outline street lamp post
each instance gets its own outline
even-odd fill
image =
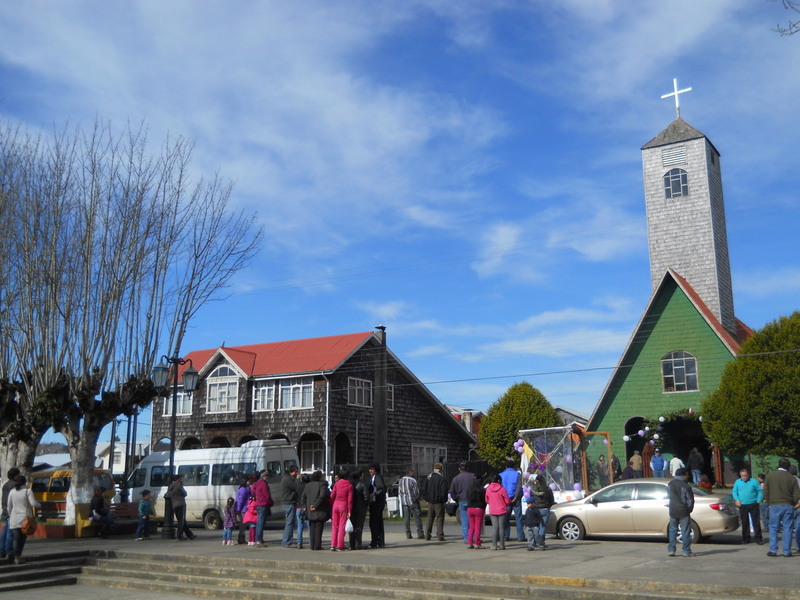
[[[194,369],[191,360],[180,358],[177,353],[172,357],[162,356],[162,362],[153,368],[152,375],[154,386],[158,389],[166,391],[170,369],[165,363],[172,365],[172,404],[170,438],[168,481],[167,486],[171,483],[174,472],[174,464],[176,445],[176,424],[178,389],[178,367],[188,363],[189,367],[183,372],[183,385],[185,393],[191,393],[196,389],[199,376],[198,372]],[[162,539],[175,539],[174,517],[171,499],[165,495],[164,502],[164,525],[162,529]]]

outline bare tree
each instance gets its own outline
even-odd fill
[[[156,394],[150,379],[151,368],[162,350],[178,354],[188,323],[204,303],[217,298],[233,277],[255,255],[262,235],[252,216],[230,209],[231,186],[217,176],[192,183],[189,168],[192,146],[183,139],[165,142],[156,156],[149,155],[146,130],[128,128],[124,136],[116,136],[108,125],[96,123],[92,130],[62,130],[50,141],[23,134],[7,125],[0,133],[0,173],[8,171],[7,185],[0,179],[0,210],[8,212],[14,226],[2,236],[7,245],[8,287],[0,313],[0,335],[11,350],[7,362],[10,387],[16,381],[13,409],[29,429],[23,436],[12,427],[4,427],[0,409],[0,437],[8,454],[15,446],[18,463],[29,468],[36,444],[49,426],[66,437],[75,471],[69,502],[89,501],[97,439],[102,429],[119,415],[131,415],[150,403]],[[125,366],[126,376],[117,378],[119,363]]]
[[[786,26],[777,25],[774,30],[784,36],[792,35],[800,31],[800,18],[793,20],[790,19]],[[800,14],[800,1],[796,0],[780,0],[785,9]],[[777,0],[770,0],[775,1]]]

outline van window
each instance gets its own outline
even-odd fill
[[[183,483],[185,487],[194,486],[207,486],[209,481],[209,465],[205,464],[206,465],[181,465],[178,469],[178,474],[183,476]]]
[[[128,487],[145,487],[146,469],[144,468],[137,468],[133,473],[130,478]]]
[[[267,469],[269,478],[273,478],[280,479],[282,472],[281,461],[272,461],[267,463]]]
[[[247,475],[256,472],[256,462],[249,462],[247,463],[236,463],[214,464],[212,468],[212,485],[239,485],[245,479]]]
[[[290,467],[293,466],[297,466],[297,461],[293,459],[289,459],[291,460],[284,460],[284,472],[288,472]]]
[[[169,466],[156,466],[154,465],[151,470],[150,481],[150,486],[155,487],[165,487],[169,485],[170,481]]]

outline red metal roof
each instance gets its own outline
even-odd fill
[[[202,372],[211,359],[218,353],[223,354],[234,363],[248,376],[280,375],[297,373],[328,372],[335,370],[368,340],[374,333],[369,331],[359,333],[239,346],[222,346],[217,348],[193,351],[184,357],[190,359],[195,369]],[[188,365],[181,368],[181,374]]]

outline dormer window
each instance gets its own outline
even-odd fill
[[[686,171],[679,168],[674,168],[667,172],[664,176],[665,199],[688,196],[688,180]]]
[[[236,412],[238,409],[238,385],[239,379],[238,375],[234,370],[227,366],[220,366],[213,371],[207,378],[207,413],[223,413]]]

